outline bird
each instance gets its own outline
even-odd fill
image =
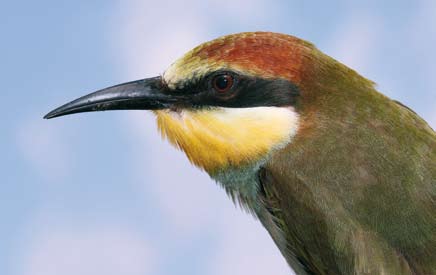
[[[290,267],[297,274],[392,274],[396,275],[411,274],[429,275],[436,274],[436,133],[419,115],[405,105],[378,92],[375,83],[362,76],[357,72],[319,50],[311,43],[291,35],[269,32],[245,32],[226,35],[199,45],[171,64],[163,74],[106,88],[79,98],[48,113],[46,119],[77,113],[110,110],[149,110],[155,114],[158,129],[164,138],[184,152],[191,163],[209,174],[226,192],[232,200],[257,218],[266,229]]]

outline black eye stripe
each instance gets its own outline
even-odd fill
[[[216,106],[242,108],[247,107],[272,106],[291,106],[295,104],[297,99],[300,94],[297,86],[291,82],[285,79],[269,79],[241,74],[231,71],[217,71],[205,76],[205,77],[183,83],[183,87],[172,91],[170,93],[178,94],[186,98],[185,105],[198,107],[207,106]],[[233,84],[229,85],[229,75]],[[218,79],[224,76],[227,79]]]

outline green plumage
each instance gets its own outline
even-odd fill
[[[302,88],[302,98],[296,110],[302,115],[302,130],[285,149],[276,152],[265,166],[261,178],[265,203],[286,237],[287,250],[283,252],[288,259],[294,256],[310,274],[436,274],[436,134],[417,114],[402,105],[387,98],[376,91],[372,83],[346,67],[315,50],[312,68]]]

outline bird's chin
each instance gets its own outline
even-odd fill
[[[157,116],[158,118],[164,116],[170,116],[175,119],[181,120],[183,116],[183,113],[184,109],[178,108],[167,108],[169,109],[153,110],[152,109],[153,114]]]

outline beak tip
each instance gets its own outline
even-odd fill
[[[55,112],[52,111],[43,116],[43,119],[49,119],[53,118],[57,116]]]

